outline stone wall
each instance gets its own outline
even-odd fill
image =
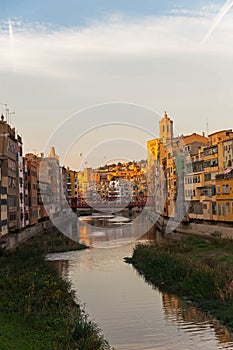
[[[46,230],[50,230],[54,228],[54,225],[48,220],[26,228],[20,232],[18,233],[13,233],[5,235],[2,237],[0,242],[1,246],[7,249],[12,249],[18,246],[19,244],[33,236],[42,232]]]
[[[186,234],[193,234],[203,236],[215,237],[228,238],[233,239],[233,224],[229,223],[224,223],[212,221],[206,221],[202,220],[193,222],[192,221],[188,222],[180,222],[160,216],[152,211],[148,211],[149,220],[154,221],[157,228],[161,231],[165,233],[169,233],[176,232]]]

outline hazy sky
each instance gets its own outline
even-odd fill
[[[23,136],[25,151],[43,151],[51,135],[62,122],[79,111],[93,106],[111,102],[129,103],[142,106],[155,112],[154,131],[151,117],[144,116],[145,127],[152,135],[157,136],[156,123],[165,110],[172,117],[177,132],[182,134],[206,131],[208,122],[209,132],[233,127],[233,1],[186,1],[126,0],[44,1],[0,1],[0,108],[4,113],[5,103],[16,113],[12,117],[12,123]],[[87,138],[81,146],[77,145],[77,159],[90,152]],[[77,119],[74,125],[79,135],[79,126],[81,122],[85,124],[85,118]],[[143,133],[140,143],[146,147],[146,133]],[[92,117],[96,127],[99,116],[93,112]],[[138,134],[132,131],[131,138],[136,141]],[[98,161],[98,152],[93,152],[93,160]],[[69,161],[72,167],[78,167],[74,159]],[[135,146],[135,160],[140,152]],[[101,156],[100,163],[106,158],[100,150]],[[65,134],[59,136],[69,138],[67,129]],[[109,115],[109,121],[114,122],[113,118]],[[125,156],[119,152],[119,158]],[[88,162],[92,165],[91,156]],[[96,138],[91,135],[92,141]]]

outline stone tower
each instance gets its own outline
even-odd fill
[[[162,140],[163,144],[168,144],[172,142],[173,138],[173,122],[168,116],[166,112],[165,111],[164,116],[159,123],[160,137],[159,135],[161,142]]]

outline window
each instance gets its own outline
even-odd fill
[[[206,181],[210,181],[211,179],[211,173],[207,173],[205,174],[204,175],[204,180]]]
[[[226,214],[229,215],[230,215],[230,202],[226,202]]]
[[[12,197],[8,197],[8,201],[9,207],[15,207],[16,205],[16,196],[10,196]]]
[[[221,193],[220,189],[220,185],[217,185],[217,189],[216,193],[219,194]]]
[[[225,194],[229,194],[229,185],[227,184],[228,185],[223,185],[222,188],[222,193]]]
[[[1,204],[2,206],[6,206],[7,204],[7,199],[2,198],[1,200]]]
[[[1,220],[1,226],[6,226],[7,224],[7,220],[5,219],[6,220]]]
[[[10,221],[15,221],[16,219],[16,214],[14,213],[10,213],[9,218]]]
[[[218,204],[218,216],[221,216],[221,204]]]
[[[16,162],[10,159],[8,159],[8,168],[9,168],[15,171],[16,169]]]
[[[209,148],[204,150],[204,156],[208,156],[211,155],[219,153],[218,152],[218,148],[216,145],[215,147]]]
[[[193,182],[193,178],[192,177],[188,177],[188,184],[192,184]]]
[[[16,179],[14,178],[9,177],[8,180],[9,188],[16,188]]]
[[[222,204],[222,215],[225,216],[226,216],[226,208],[225,204]]]
[[[216,215],[217,213],[217,209],[216,202],[212,202],[212,211],[213,215]]]
[[[218,159],[211,159],[213,160],[208,160],[204,162],[204,168],[213,167],[219,166],[218,165]]]
[[[8,150],[13,151],[11,152],[15,152],[15,145],[14,141],[13,141],[10,139],[8,139]]]

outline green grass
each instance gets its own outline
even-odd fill
[[[51,246],[59,247],[64,249],[67,243],[66,238],[62,244],[56,245],[56,236],[62,240],[61,236],[56,232],[52,232],[51,234],[41,235],[25,242],[14,251],[1,252],[0,259],[0,350],[15,350],[51,350],[106,350],[110,348],[107,342],[104,338],[98,326],[90,320],[83,309],[75,303],[74,292],[72,291],[70,283],[60,278],[57,272],[50,262],[45,260],[45,255],[48,251],[52,251]],[[70,249],[70,241],[67,248]]]
[[[203,310],[211,313],[226,325],[233,332],[233,240],[219,239],[215,238],[210,240],[190,236],[178,241],[167,241],[159,245],[144,245],[140,244],[135,247],[132,258],[127,258],[125,262],[132,263],[137,270],[144,276],[146,280],[164,291],[170,292],[182,297],[187,297]]]
[[[49,234],[45,231],[41,233],[34,236],[28,240],[25,241],[21,246],[21,247],[36,249],[46,254],[47,253],[53,253],[78,250],[89,248],[84,245],[74,241],[68,238],[57,230],[56,228],[55,228],[51,230],[50,229]]]
[[[44,349],[46,350],[52,347],[52,339],[48,336],[46,339],[44,332],[39,329],[34,329],[29,325],[27,323],[23,317],[18,315],[10,314],[1,312],[0,317],[0,349],[3,350],[15,350],[13,349],[21,350]]]

